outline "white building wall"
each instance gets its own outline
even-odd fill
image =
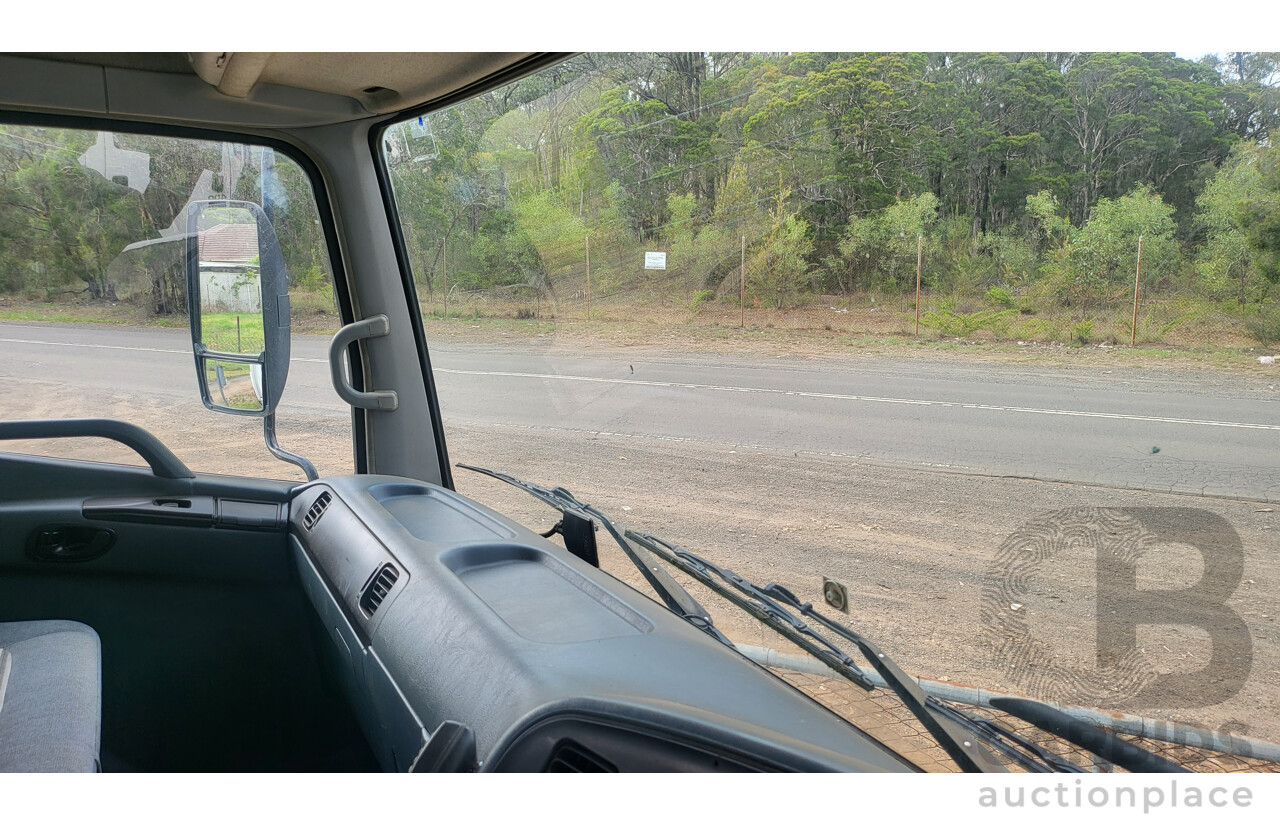
[[[261,297],[259,280],[256,272],[234,271],[202,271],[200,275],[201,281],[201,310],[208,313],[229,312],[261,312]]]

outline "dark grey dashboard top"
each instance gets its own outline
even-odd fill
[[[509,519],[444,488],[382,475],[326,478],[298,490],[292,508],[292,529],[369,652],[374,653],[426,732],[451,719],[474,729],[482,763],[492,766],[533,729],[555,719],[591,720],[610,728],[639,731],[765,768],[801,770],[902,771],[914,769],[900,757],[753,662],[692,627],[659,604]],[[362,604],[376,580],[384,582],[373,614]]]

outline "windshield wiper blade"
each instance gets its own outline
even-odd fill
[[[661,566],[648,563],[640,557],[631,543],[605,515],[591,505],[581,502],[568,490],[563,487],[548,488],[490,469],[459,463],[455,466],[495,478],[525,491],[564,514],[568,513],[599,522],[612,537],[669,609],[699,629],[731,648],[737,648],[714,624],[708,612]]]
[[[846,678],[868,691],[874,689],[874,684],[866,678],[851,657],[770,598],[745,579],[704,560],[692,553],[651,535],[628,530],[627,536],[641,546],[685,571],[715,592],[748,612]],[[733,585],[722,584],[712,575],[712,571]],[[672,558],[667,552],[678,552],[683,556],[678,560]]]
[[[873,687],[848,656],[788,610],[783,605],[816,620],[828,629],[856,645],[888,685],[958,765],[967,772],[1007,772],[1006,768],[978,742],[978,738],[944,714],[935,712],[928,702],[928,695],[913,679],[875,645],[860,635],[822,616],[784,587],[775,583],[760,587],[739,575],[655,536],[628,530],[627,536],[655,554],[703,582],[776,629],[840,673],[869,691]],[[729,596],[714,578],[721,580],[746,600]]]

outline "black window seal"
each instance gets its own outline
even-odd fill
[[[87,131],[106,131],[183,139],[248,143],[270,148],[283,154],[298,165],[310,183],[317,208],[333,275],[334,293],[343,325],[354,320],[354,311],[333,212],[324,178],[318,166],[302,148],[279,138],[252,132],[241,132],[159,123],[149,121],[0,109],[0,125],[36,126]],[[352,408],[353,455],[356,474],[368,474],[364,410]],[[351,381],[357,386],[363,386],[362,366],[359,358],[350,359]]]
[[[369,131],[369,145],[392,238],[426,389],[431,422],[440,463],[441,486],[456,490],[448,454],[442,418],[423,323],[423,319],[411,265],[408,258],[403,229],[382,147],[387,129],[408,119],[462,103],[493,89],[515,81],[572,57],[576,53],[544,53],[527,58],[498,73],[420,107],[400,111],[372,125]]]

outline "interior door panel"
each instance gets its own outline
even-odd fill
[[[287,512],[290,483],[210,475],[160,479],[151,469],[0,453],[0,621],[60,618],[80,621],[96,629],[102,641],[103,695],[102,745],[104,769],[171,770],[339,770],[374,766],[351,715],[323,676],[316,653],[315,624],[292,567],[283,515],[277,523],[269,514]],[[69,550],[62,558],[41,558],[41,545]],[[74,559],[77,544],[100,542],[84,559]],[[104,550],[97,535],[111,534]]]

